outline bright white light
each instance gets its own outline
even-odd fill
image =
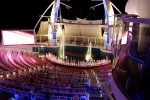
[[[92,50],[91,45],[92,47],[91,41],[90,43],[85,57],[86,62],[87,61],[92,61]]]
[[[34,38],[34,34],[29,34],[25,32],[21,31],[2,31],[3,39],[3,45],[9,45],[24,44],[34,44],[35,42]]]
[[[127,42],[127,38],[128,34],[127,30],[125,33],[124,31],[124,35],[123,33],[121,44],[126,44]]]
[[[0,75],[1,79],[3,76],[4,75]]]
[[[9,75],[9,74],[7,74],[6,76],[8,79]]]

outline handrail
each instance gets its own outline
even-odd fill
[[[115,68],[118,70],[125,73],[128,71],[125,71],[119,68]]]
[[[142,23],[145,24],[150,24],[150,19],[146,18],[125,18],[119,17],[116,19],[126,22],[141,23],[142,25]]]
[[[128,53],[129,57],[130,57],[134,60],[140,63],[144,64],[144,61],[132,56],[130,53],[130,50],[128,50]]]
[[[121,91],[124,96],[125,96],[127,100],[131,100],[131,98],[123,88],[119,82],[117,78],[117,74],[115,68],[112,72],[113,74],[112,73],[112,78],[115,83],[113,84],[116,84],[119,89],[120,93]]]

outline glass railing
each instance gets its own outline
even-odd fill
[[[150,96],[147,94],[150,93],[150,86],[149,88],[150,80],[150,19],[132,18],[118,18],[118,21],[120,21],[124,24],[119,27],[120,28],[121,26],[124,32],[122,33],[117,33],[122,35],[116,39],[120,42],[117,42],[117,44],[115,44],[115,55],[114,64],[113,77],[117,85],[122,92],[127,98],[128,96],[131,98],[137,100],[137,98],[143,100],[141,99],[145,100],[150,99]],[[127,37],[125,37],[125,34],[127,34]],[[126,40],[124,43],[123,40]]]

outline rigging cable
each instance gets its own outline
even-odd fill
[[[95,18],[95,12],[96,12],[94,8],[94,20]]]
[[[86,19],[92,14],[91,10],[90,13],[84,18]]]
[[[90,12],[86,17],[86,19],[93,13],[94,14],[94,18],[95,20],[95,9],[91,9],[93,10],[91,11]],[[94,12],[93,12],[93,11],[94,11]]]
[[[68,19],[70,19],[69,14],[69,8],[66,7],[67,11]]]
[[[73,10],[72,12],[69,8],[68,11],[70,11],[73,15],[76,19],[77,17],[73,12]]]

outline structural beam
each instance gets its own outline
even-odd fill
[[[64,3],[61,2],[59,3],[65,6],[69,9],[72,8],[72,7]]]
[[[90,8],[90,9],[94,9],[99,6],[104,4],[102,3],[95,5],[91,7]]]
[[[111,2],[111,5],[121,14],[123,13]]]
[[[34,29],[35,30],[37,26],[45,14],[53,4],[55,2],[52,2],[47,8],[44,12],[40,17],[35,26]]]
[[[94,27],[98,26],[104,28],[108,28],[109,26],[109,28],[113,27],[113,25],[101,24],[91,24],[79,23],[75,23],[61,22],[55,22],[57,23],[53,22],[49,22],[49,24],[53,26],[56,25],[64,25],[68,26],[66,25],[71,26],[73,26],[82,27],[80,26],[85,27]]]
[[[58,18],[58,13],[60,6],[60,0],[54,0],[53,8],[52,8],[50,20],[52,22],[57,22]],[[48,41],[49,39],[49,44],[52,39],[52,44],[55,45],[57,44],[57,33],[56,35],[57,30],[57,26],[56,25],[52,25],[54,26],[51,26],[52,30],[52,33],[48,33],[49,35],[53,35],[52,36],[51,40],[49,37]]]
[[[114,21],[114,11],[112,6],[110,0],[103,0],[103,2],[105,13],[105,23],[107,23],[109,25],[113,25]],[[108,26],[107,34],[106,43],[106,49],[111,49],[111,40],[110,35],[112,31]]]

